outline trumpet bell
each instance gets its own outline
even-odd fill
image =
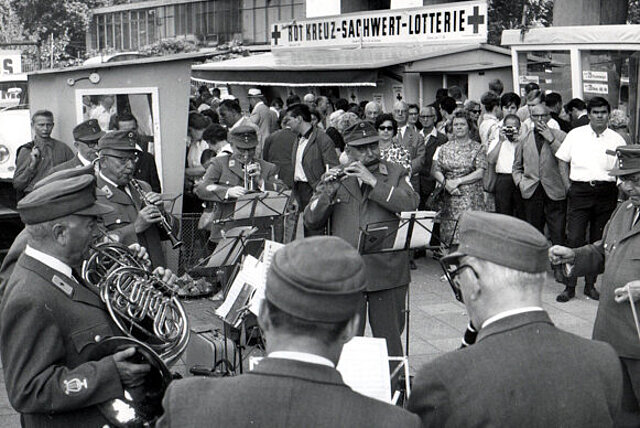
[[[111,424],[118,427],[142,427],[151,426],[162,414],[162,400],[164,392],[172,378],[168,368],[159,356],[145,343],[130,337],[115,336],[105,339],[97,344],[91,354],[92,359],[97,360],[128,348],[136,347],[136,354],[127,361],[138,364],[148,364],[152,367],[145,379],[144,384],[139,387],[125,389],[124,396],[98,405],[100,411]]]

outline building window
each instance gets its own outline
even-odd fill
[[[524,96],[524,89],[527,83],[537,83],[544,92],[551,91],[559,93],[565,102],[573,98],[572,94],[571,75],[571,63],[570,51],[538,51],[518,52],[519,94]]]

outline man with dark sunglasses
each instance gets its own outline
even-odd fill
[[[542,305],[542,290],[549,264],[547,239],[536,228],[521,220],[507,215],[470,211],[461,215],[459,222],[459,248],[442,259],[452,286],[464,301],[470,320],[480,328],[476,344],[444,355],[425,365],[416,377],[407,409],[421,416],[424,426],[453,426],[457,427],[484,426],[515,427],[519,426],[610,427],[614,425],[622,395],[622,380],[621,367],[614,350],[607,344],[584,339],[556,328]]]

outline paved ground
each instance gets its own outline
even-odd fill
[[[417,261],[418,271],[412,271],[413,279],[410,292],[410,366],[413,374],[423,364],[440,355],[459,347],[462,334],[466,328],[467,318],[464,306],[456,301],[447,283],[441,280],[441,272],[438,264],[432,260],[423,258]],[[590,337],[597,306],[597,302],[587,299],[582,293],[582,286],[578,288],[578,297],[567,303],[560,304],[555,301],[555,296],[563,289],[549,277],[545,285],[543,297],[544,306],[557,326],[570,332],[586,337]],[[0,372],[0,428],[9,427],[19,427],[19,418],[8,402],[3,376]],[[199,317],[198,323],[202,323],[212,314],[208,310]],[[190,303],[191,307],[198,303]]]

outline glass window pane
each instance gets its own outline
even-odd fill
[[[105,48],[105,30],[106,32],[105,23],[105,19],[104,15],[97,15],[96,17],[97,25],[98,45],[97,49],[100,50]]]
[[[524,89],[527,83],[533,82],[538,84],[544,92],[551,91],[559,93],[562,96],[563,102],[567,102],[572,98],[571,71],[570,51],[530,51],[530,52],[518,52],[519,92],[520,96],[524,95]]]
[[[152,10],[149,10],[147,15],[148,19],[148,24],[147,29],[149,41],[149,43],[154,43],[156,40],[156,31],[155,33],[156,25],[156,20],[155,22],[156,13],[155,9],[150,9]]]
[[[147,35],[146,22],[147,16],[147,12],[148,11],[144,10],[138,12],[139,24],[139,44],[141,47],[146,45],[148,44]]]
[[[107,14],[106,17],[106,40],[105,47],[108,48],[112,48],[116,45],[114,45],[113,30],[113,18],[112,14]]]
[[[123,36],[123,49],[126,50],[130,50],[131,48],[130,37],[130,21],[129,12],[123,12],[123,17],[122,15],[123,22],[122,26]]]
[[[114,14],[114,28],[115,32],[114,35],[115,41],[115,45],[116,49],[121,50],[122,50],[122,38],[121,17],[121,12],[120,14],[119,12]]]
[[[131,50],[138,50],[140,45],[139,44],[139,36],[138,13],[136,10],[131,13]]]

